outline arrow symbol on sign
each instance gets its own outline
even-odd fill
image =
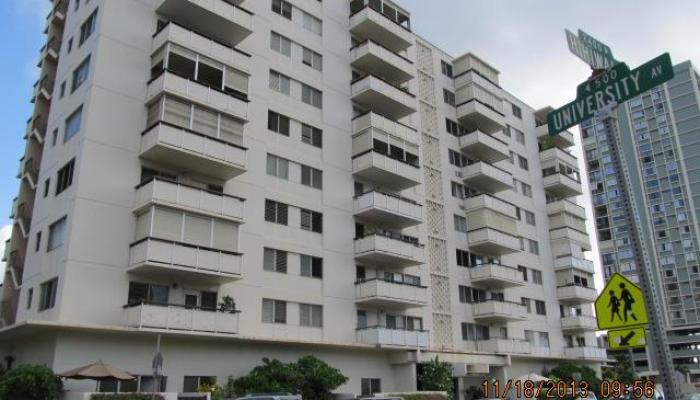
[[[623,337],[620,337],[620,341],[619,342],[620,346],[626,346],[630,345],[630,340],[637,334],[633,331],[630,332],[630,333]]]

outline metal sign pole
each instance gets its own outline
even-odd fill
[[[674,369],[667,336],[664,328],[665,324],[663,317],[664,313],[658,295],[657,288],[652,279],[649,269],[648,254],[644,254],[638,269],[641,287],[646,296],[644,296],[646,306],[649,311],[649,330],[651,334],[652,347],[662,386],[664,391],[665,399],[678,400],[680,392],[680,387],[673,377]],[[597,115],[602,119],[612,138],[611,144],[619,154],[620,143],[617,121],[617,107],[611,107]],[[632,205],[632,209],[636,209],[636,203],[634,197],[630,196],[628,190],[627,197]],[[637,242],[641,244],[641,238],[637,229],[632,230]],[[630,178],[627,169],[621,168],[628,183]],[[635,212],[635,225],[640,228],[641,222]],[[644,245],[639,247],[644,250]]]

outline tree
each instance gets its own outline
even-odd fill
[[[615,353],[613,355],[616,360],[616,366],[612,367],[603,367],[603,379],[613,381],[618,381],[624,384],[633,384],[637,377],[636,373],[634,371],[630,357],[625,353]]]
[[[450,364],[445,362],[441,362],[437,356],[428,363],[422,365],[419,371],[418,380],[422,390],[431,391],[443,391],[447,393],[449,399],[451,399],[453,395],[453,389],[452,368]]]
[[[19,365],[6,373],[0,382],[0,399],[46,400],[56,400],[62,393],[63,386],[61,380],[48,368],[36,365]]]
[[[549,377],[555,380],[559,380],[567,382],[572,382],[574,381],[579,382],[586,381],[590,386],[589,390],[597,394],[600,394],[600,385],[601,381],[597,376],[595,370],[587,366],[574,364],[566,361],[550,371],[548,377]]]
[[[243,396],[250,393],[286,393],[301,394],[305,400],[330,400],[332,396],[332,391],[349,380],[337,369],[313,356],[306,356],[301,358],[295,363],[283,363],[278,360],[263,359],[263,365],[255,367],[249,375],[234,380],[230,378],[224,391],[227,397],[233,394]]]

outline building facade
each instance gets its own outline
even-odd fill
[[[577,159],[566,150],[574,144],[571,132],[550,140],[537,112],[499,86],[499,72],[474,54],[452,57],[410,31],[411,13],[386,0],[255,0],[56,0],[47,21],[48,45],[41,51],[41,77],[34,92],[35,112],[27,126],[27,148],[20,167],[20,192],[11,212],[16,225],[5,255],[9,266],[2,292],[2,350],[18,363],[41,363],[60,371],[101,359],[140,376],[138,389],[148,390],[156,336],[162,335],[166,392],[192,392],[199,383],[247,374],[264,356],[289,361],[311,353],[339,368],[350,379],[338,392],[350,395],[417,389],[416,365],[436,356],[451,363],[461,396],[470,385],[480,387],[483,377],[511,378],[573,360],[596,367],[607,357],[595,339],[593,264],[582,256],[590,248],[584,209],[570,199],[582,193]],[[71,390],[92,389],[90,384],[70,383]],[[102,390],[134,390],[107,384]]]
[[[700,90],[698,74],[689,61],[674,66],[675,76],[673,80],[621,105],[612,119],[586,121],[581,127],[602,264],[605,278],[618,271],[634,281],[638,281],[638,268],[646,263],[662,302],[664,319],[675,366],[688,366],[695,382],[700,376],[698,363],[700,323],[698,312],[700,301],[700,268],[698,260],[698,209],[700,157],[700,145],[696,139],[700,126]],[[656,373],[656,368],[645,350],[634,350],[635,366],[640,373]]]

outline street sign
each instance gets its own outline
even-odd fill
[[[642,326],[648,324],[648,316],[645,304],[643,292],[637,285],[619,273],[615,273],[610,279],[602,292],[595,301],[595,306],[598,328],[601,330],[629,328]]]
[[[665,53],[660,56],[631,71],[624,65],[612,68],[591,81],[583,84],[584,88],[579,87],[579,92],[584,95],[574,101],[548,114],[548,128],[550,136],[554,136],[567,129],[579,124],[585,120],[593,117],[595,112],[613,103],[621,103],[634,97],[652,88],[670,80],[674,77],[673,67],[669,53]]]
[[[611,48],[579,29],[579,36],[568,30],[565,31],[568,45],[570,51],[594,69],[607,69],[613,67],[617,62],[613,57]]]
[[[620,350],[642,348],[646,347],[646,333],[644,327],[639,327],[637,328],[633,328],[618,330],[614,330],[608,331],[608,339],[609,349],[614,350]]]

